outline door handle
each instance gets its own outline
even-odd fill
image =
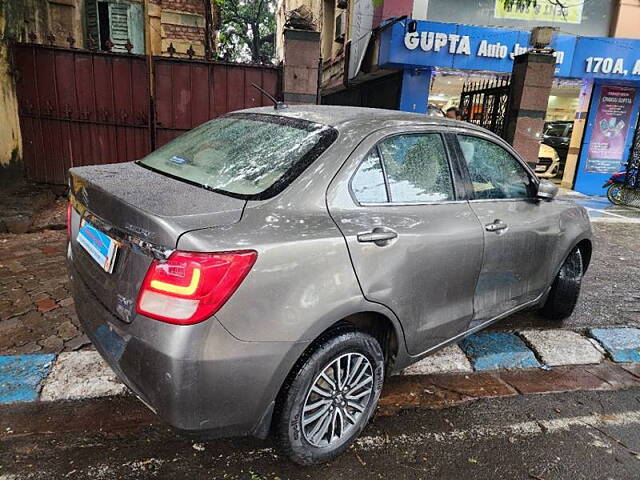
[[[358,234],[357,237],[358,242],[363,243],[373,243],[379,246],[383,246],[387,245],[390,241],[398,237],[397,232],[386,228],[376,227],[371,232],[367,233]]]
[[[487,224],[485,226],[485,230],[491,232],[500,232],[505,230],[508,228],[507,224],[498,219],[495,219],[493,223]]]

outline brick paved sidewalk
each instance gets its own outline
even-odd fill
[[[35,353],[55,353],[80,349],[89,344],[87,337],[81,332],[70,295],[67,272],[64,260],[66,230],[46,230],[41,232],[16,235],[8,234],[0,234],[0,355]]]

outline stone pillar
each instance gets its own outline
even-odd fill
[[[162,50],[161,17],[162,9],[160,5],[149,1],[150,0],[145,0],[145,5],[147,14],[146,37],[146,55],[162,55]]]
[[[504,139],[513,146],[527,162],[530,166],[535,166],[538,160],[538,156],[548,103],[555,70],[555,57],[549,53],[543,53],[529,52],[515,57],[511,81],[511,96],[507,122]]]
[[[561,184],[563,188],[573,189],[575,181],[582,143],[586,127],[588,115],[594,84],[593,80],[585,80],[580,93],[579,102],[579,106],[575,115],[575,119],[573,129]]]
[[[284,103],[289,104],[317,104],[320,51],[320,32],[292,29],[284,29],[284,65],[282,90]]]
[[[431,69],[418,69],[406,68],[403,72],[401,91],[400,95],[399,110],[407,112],[420,113],[427,113],[429,91],[430,89]]]

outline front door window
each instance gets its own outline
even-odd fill
[[[488,140],[477,137],[460,135],[459,140],[460,144],[472,183],[475,199],[508,199],[529,198],[533,196],[533,186],[531,178],[523,165],[519,162],[506,150],[500,146]]]

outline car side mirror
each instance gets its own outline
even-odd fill
[[[558,193],[559,189],[552,181],[545,179],[541,179],[538,187],[537,194],[537,198],[549,201],[553,199]]]

